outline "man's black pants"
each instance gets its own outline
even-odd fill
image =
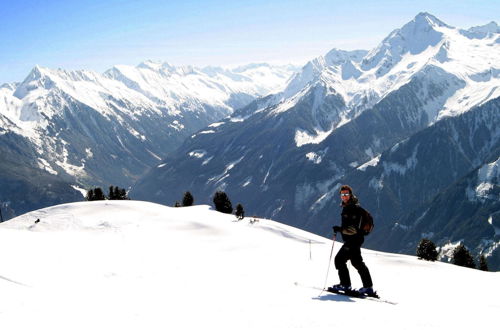
[[[369,270],[363,261],[361,254],[361,248],[356,246],[352,247],[345,244],[341,247],[335,258],[335,266],[338,271],[339,276],[340,280],[340,284],[346,286],[351,287],[351,282],[349,272],[347,265],[347,261],[350,260],[354,268],[356,268],[361,278],[364,287],[372,287],[373,285],[371,277]]]

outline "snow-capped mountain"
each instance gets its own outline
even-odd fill
[[[495,23],[467,30],[451,27],[428,13],[422,13],[401,28],[394,31],[371,51],[342,51],[336,49],[310,62],[294,77],[283,91],[257,101],[234,113],[232,117],[211,125],[190,137],[176,152],[165,159],[160,166],[152,170],[133,187],[131,196],[174,204],[187,189],[201,202],[208,202],[216,190],[224,190],[254,213],[279,220],[327,236],[339,213],[337,191],[341,183],[352,183],[367,207],[373,211],[379,224],[367,243],[393,251],[407,249],[403,244],[381,246],[387,231],[409,212],[429,203],[449,186],[478,167],[492,162],[500,156],[497,146],[495,123],[499,117],[498,104],[500,96],[500,36]],[[461,152],[448,154],[438,148],[432,149],[436,164],[415,181],[404,168],[427,162],[419,153],[409,155],[408,162],[388,171],[399,176],[390,189],[380,191],[380,186],[388,186],[384,180],[377,181],[365,174],[363,183],[358,180],[368,168],[381,168],[386,153],[407,141],[428,140],[440,128],[439,123],[455,123],[455,119],[462,123],[446,127],[440,138],[458,135],[476,147],[462,167],[447,175],[439,176],[449,170],[449,162],[440,161],[441,157],[459,157]],[[432,182],[426,174],[434,173],[440,178],[439,185],[426,191]],[[470,248],[480,245],[476,234]],[[416,185],[403,195],[403,186]],[[474,143],[483,143],[491,149],[480,148]],[[487,238],[498,242],[494,235]],[[448,147],[458,148],[458,142]],[[454,236],[455,240],[467,238]]]
[[[119,65],[102,74],[89,71],[69,71],[35,67],[23,82],[14,84],[4,84],[0,89],[0,142],[5,149],[12,153],[21,150],[30,154],[26,161],[19,159],[9,173],[21,167],[31,168],[35,171],[41,170],[61,180],[80,187],[117,185],[127,187],[150,167],[156,164],[193,132],[232,113],[236,109],[283,86],[296,68],[292,66],[273,66],[266,64],[253,64],[232,69],[214,68],[176,67],[168,64],[148,61],[135,67]],[[12,199],[13,191],[4,187],[0,193],[2,201],[17,203]],[[8,175],[7,179],[12,180],[17,175]]]
[[[160,105],[177,112],[181,111],[210,112],[203,109],[203,104],[221,112],[210,115],[216,119],[231,114],[234,110],[244,106],[257,97],[262,97],[282,89],[288,79],[298,68],[290,65],[286,66],[273,66],[266,64],[252,64],[231,69],[216,67],[195,68],[191,66],[177,67],[164,63],[148,61],[143,63],[136,67],[120,65],[106,72],[105,76],[121,82],[131,89],[138,92]]]
[[[363,249],[363,257],[371,272],[375,288],[381,297],[396,304],[358,299],[321,292],[321,286],[339,283],[333,264],[326,275],[330,251],[337,254],[342,244],[313,234],[271,220],[247,218],[237,222],[234,216],[213,211],[206,205],[178,208],[137,201],[103,201],[65,204],[38,210],[0,224],[0,262],[2,266],[0,274],[0,324],[8,330],[43,329],[61,330],[72,329],[220,329],[344,329],[348,328],[363,329],[453,329],[490,328],[497,322],[496,313],[500,307],[498,284],[500,274],[475,270],[444,263],[419,260],[415,256],[399,255]],[[352,282],[356,288],[361,285],[358,274],[351,272]],[[475,290],[459,290],[465,283],[474,283]]]
[[[279,100],[282,104],[272,112],[277,113],[293,109],[294,103],[289,99],[296,99],[318,85],[342,97],[346,105],[340,121],[334,121],[333,128],[358,115],[360,111],[369,108],[394,91],[416,79],[426,79],[431,80],[423,85],[421,99],[430,123],[485,102],[500,96],[499,85],[498,51],[500,39],[497,25],[493,22],[483,27],[476,27],[466,30],[450,27],[435,17],[427,13],[421,13],[413,20],[401,28],[394,31],[374,49],[368,52],[362,51],[347,52],[334,49],[326,55],[309,62],[304,69],[289,85]]]

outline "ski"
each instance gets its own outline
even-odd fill
[[[363,294],[356,290],[338,290],[332,288],[332,287],[328,287],[330,288],[325,289],[326,292],[336,294],[342,295],[354,298],[368,300],[386,303],[394,305],[398,305],[396,304],[398,303],[383,299],[380,298],[380,297],[375,291],[373,295],[367,295]]]
[[[294,285],[306,288],[320,291],[318,298],[322,296],[323,292],[334,294],[342,295],[354,298],[374,301],[393,305],[397,305],[399,303],[388,300],[381,298],[380,298],[377,293],[376,297],[374,296],[361,295],[358,291],[354,290],[350,290],[349,295],[348,293],[344,293],[340,291],[336,292],[328,289],[332,289],[330,288],[323,288],[316,286],[305,285],[301,283],[295,282],[294,281]]]
[[[331,293],[341,294],[357,298],[361,298],[370,297],[379,299],[380,298],[376,292],[372,292],[374,293],[370,295],[363,294],[359,292],[360,291],[354,289],[348,290],[342,290],[336,289],[332,287],[330,287],[325,290]]]

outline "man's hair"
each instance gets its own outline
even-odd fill
[[[343,191],[349,191],[350,195],[350,197],[347,203],[344,203],[344,201],[342,201],[341,205],[358,204],[359,202],[358,198],[354,195],[353,190],[349,185],[342,185],[339,191],[340,194]]]
[[[339,191],[340,194],[341,191],[345,191],[345,190],[349,191],[350,194],[353,195],[353,191],[351,187],[348,185],[342,185]]]

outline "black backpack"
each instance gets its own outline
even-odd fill
[[[374,227],[374,223],[372,215],[366,210],[362,208],[361,209],[361,217],[360,221],[359,228],[363,233],[365,236],[369,234],[373,231]]]

